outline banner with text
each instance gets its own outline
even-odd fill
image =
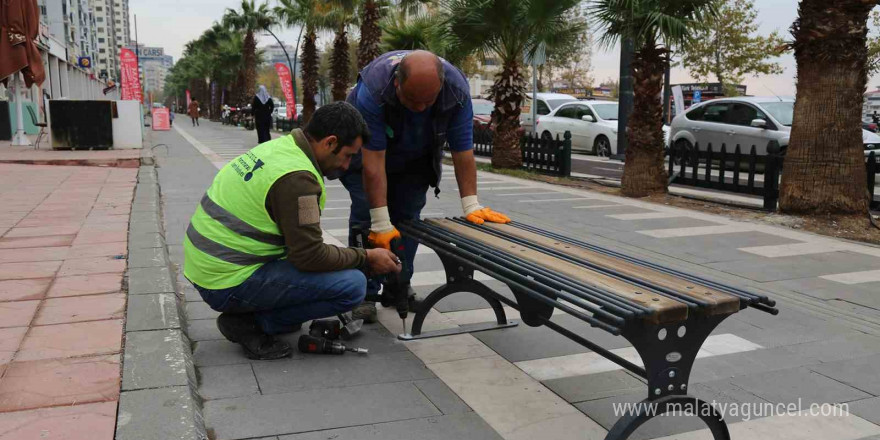
[[[186,109],[185,113],[188,113],[191,102],[192,102],[191,97],[190,91],[187,88],[186,93]]]
[[[121,96],[122,100],[136,100],[143,103],[143,96],[141,91],[137,58],[135,54],[132,50],[125,48],[120,49],[121,81]]]
[[[275,68],[278,74],[280,83],[287,102],[287,113],[286,118],[289,120],[295,116],[296,107],[295,98],[292,87],[290,68],[282,63],[276,63]]]
[[[152,129],[156,131],[165,131],[170,130],[170,118],[169,109],[165,108],[156,108],[152,110]]]

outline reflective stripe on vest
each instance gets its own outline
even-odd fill
[[[212,218],[216,220],[224,226],[240,235],[268,244],[277,246],[281,246],[285,245],[283,236],[263,232],[236,217],[228,211],[215,203],[206,193],[201,200],[200,204],[203,210]]]
[[[226,262],[242,266],[266,263],[285,257],[285,253],[265,256],[250,254],[233,249],[211,240],[200,234],[190,223],[186,232],[186,236],[195,248],[207,254]]]

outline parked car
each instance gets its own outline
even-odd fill
[[[862,123],[862,127],[863,129],[871,132],[876,133],[878,132],[878,124],[875,123],[871,121],[867,121],[863,120]]]
[[[592,100],[583,100],[563,104],[547,115],[539,117],[537,128],[542,138],[554,138],[563,136],[565,131],[570,131],[572,135],[572,151],[587,152],[602,157],[606,157],[617,154],[617,143],[619,106],[617,102]],[[668,145],[668,139],[669,127],[664,125],[664,145]]]
[[[480,126],[489,126],[491,121],[491,115],[495,106],[493,102],[485,99],[472,99],[473,116],[474,128],[478,128]]]
[[[536,93],[537,102],[536,113],[538,117],[549,114],[563,104],[578,101],[575,97],[566,94],[548,93]],[[531,93],[528,93],[525,101],[522,106],[522,111],[520,117],[520,123],[525,132],[533,133],[533,124],[531,112],[532,98]]]
[[[671,124],[671,144],[678,148],[692,149],[697,144],[701,151],[705,151],[710,143],[715,151],[719,150],[722,144],[726,145],[728,152],[734,151],[736,145],[740,145],[742,153],[748,152],[754,144],[757,155],[767,155],[767,144],[774,139],[784,149],[788,147],[794,108],[794,100],[790,98],[770,97],[738,97],[718,99],[695,105],[683,114],[676,117]],[[880,147],[880,135],[862,129],[866,154]]]

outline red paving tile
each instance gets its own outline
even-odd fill
[[[90,258],[82,258],[65,260],[58,272],[58,276],[62,277],[67,276],[82,275],[104,273],[121,273],[125,271],[126,261],[124,258],[105,257],[94,257]]]
[[[82,297],[56,298],[44,300],[35,318],[32,325],[47,325],[123,318],[125,309],[125,294],[121,293],[94,295]]]
[[[64,260],[68,253],[69,247],[48,247],[20,249],[8,249],[0,250],[0,263],[39,261],[53,261]]]
[[[73,243],[75,245],[116,242],[127,242],[127,231],[118,231],[102,232],[98,232],[83,232],[79,233]]]
[[[115,242],[111,243],[102,243],[78,245],[71,248],[66,259],[90,258],[91,257],[126,255],[127,251],[127,242]]]
[[[29,327],[15,327],[13,328],[8,328],[0,329],[0,353],[7,352],[13,352],[17,351]]]
[[[40,301],[36,300],[34,301],[26,301],[4,302],[0,303],[0,328],[20,327],[29,325],[39,305]]]
[[[121,350],[123,320],[114,320],[85,322],[32,327],[30,331],[25,337],[16,358],[16,362],[75,357],[117,353]]]
[[[56,278],[54,283],[49,289],[46,295],[48,297],[64,297],[86,295],[116,292],[121,290],[122,278],[122,273],[111,273],[109,274],[97,274]]]
[[[24,227],[22,228],[17,227],[9,230],[5,235],[5,237],[30,237],[52,235],[59,235],[76,234],[80,229],[80,225],[66,225],[64,226]]]
[[[60,359],[20,362],[16,361],[9,364],[0,384],[0,412],[18,411],[55,406],[114,401],[118,400],[120,383],[119,366],[119,355],[112,355],[84,358]]]
[[[113,438],[116,422],[117,401],[106,402],[39,409],[6,413],[0,413],[0,440],[21,440],[28,439],[51,440],[109,440]]]
[[[35,262],[13,263],[0,263],[0,280],[39,278],[43,278],[55,276],[62,263],[61,261],[50,261],[46,262]]]
[[[85,216],[80,216],[77,218],[64,217],[54,218],[43,215],[39,215],[35,218],[24,218],[14,226],[21,228],[54,226],[61,227],[72,226],[74,227],[82,225],[85,220]]]
[[[51,278],[42,278],[38,279],[10,280],[0,281],[0,302],[9,301],[38,300],[43,298],[52,280]]]
[[[74,233],[70,235],[56,235],[40,237],[28,237],[6,238],[0,239],[0,249],[20,248],[41,247],[69,246],[74,240],[76,236]]]
[[[107,223],[95,224],[83,225],[80,229],[80,234],[88,233],[103,232],[116,232],[123,231],[123,232],[128,230],[128,223],[116,222],[111,223]]]

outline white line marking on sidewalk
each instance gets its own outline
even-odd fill
[[[790,244],[765,246],[760,246],[739,248],[738,250],[770,258],[784,257],[815,254],[833,252],[840,250],[840,246],[836,246],[832,243],[794,243]]]
[[[517,203],[533,203],[554,202],[574,201],[587,200],[594,200],[593,198],[587,197],[581,198],[568,198],[550,199],[528,200],[518,200]]]
[[[348,227],[343,229],[329,229],[325,231],[336,237],[346,237],[349,235],[349,231]]]
[[[321,220],[347,220],[351,217],[347,216],[340,216],[334,217],[330,216],[332,217],[321,217]]]
[[[561,194],[563,194],[555,191],[551,191],[553,192],[546,192],[524,193],[513,193],[497,194],[493,194],[491,195],[498,196],[515,196],[536,195],[542,195]]]
[[[540,189],[539,188],[527,186],[519,185],[521,186],[515,186],[493,187],[489,187],[479,188],[479,192],[487,191],[510,190],[536,189]],[[457,192],[459,188],[455,187],[450,190]]]
[[[628,206],[630,205],[614,204],[598,204],[600,205],[595,205],[575,206],[571,208],[574,209],[591,209],[598,208],[619,207]]]
[[[347,207],[330,207],[328,208],[324,208],[324,211],[337,210],[348,210],[351,208]]]
[[[220,169],[226,162],[212,150],[178,126],[174,126],[174,129],[188,142],[192,145],[211,162],[216,168]]]
[[[428,271],[422,272],[416,271],[411,280],[411,284],[413,287],[420,286],[424,286],[441,285],[446,283],[446,274],[444,270],[440,270],[438,271]],[[481,281],[488,281],[493,280],[493,278],[480,272],[474,272],[474,280]],[[425,246],[420,246],[421,248]]]
[[[618,370],[622,367],[594,352],[589,352],[578,354],[516,362],[515,365],[537,380],[542,381]],[[700,358],[756,350],[764,347],[732,334],[722,334],[708,337],[696,357]],[[643,365],[640,357],[634,347],[626,347],[610,351],[637,365]]]
[[[490,322],[494,322],[496,319],[494,309],[493,308],[482,309],[447,312],[443,313],[444,316],[452,320],[459,325],[463,325]],[[508,320],[516,320],[520,319],[520,312],[508,306],[504,306],[505,313]],[[557,308],[553,308],[553,316],[565,314],[565,312]]]
[[[683,228],[675,228],[637,231],[638,233],[658,238],[669,238],[719,234],[743,232],[754,231],[754,226],[743,224],[731,224],[729,225],[723,225]]]
[[[820,277],[820,278],[848,285],[872,282],[880,282],[880,270],[868,270],[870,271],[865,271],[825,275]]]
[[[650,212],[646,213],[641,213],[619,214],[612,214],[606,215],[607,217],[620,220],[637,220],[656,219],[660,219],[682,217],[682,215],[678,213],[668,212]]]

